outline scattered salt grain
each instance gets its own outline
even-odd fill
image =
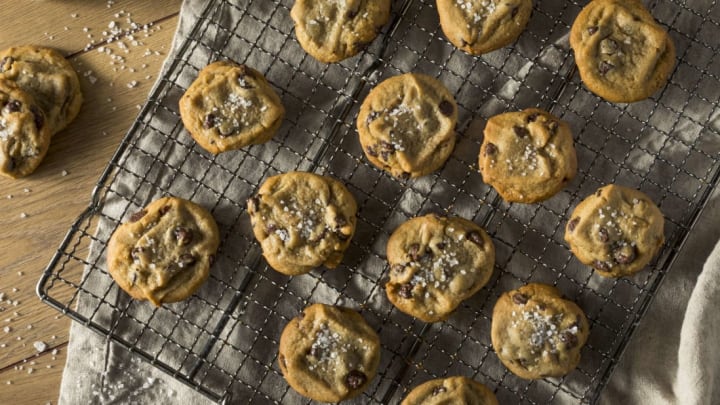
[[[47,349],[47,345],[45,342],[39,341],[37,341],[33,343],[34,348],[39,352],[42,352],[46,350]]]
[[[20,214],[20,218],[24,219],[28,217],[28,214],[24,212],[23,212]]]
[[[129,88],[135,88],[138,84],[139,83],[135,80],[132,81],[127,84],[128,89]]]

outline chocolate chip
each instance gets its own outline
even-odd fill
[[[481,234],[477,231],[471,231],[466,234],[467,239],[474,243],[480,247],[484,247],[484,240]]]
[[[207,114],[204,120],[203,125],[204,129],[209,129],[214,128],[217,124],[217,117],[213,114]]]
[[[599,64],[598,68],[601,74],[606,74],[615,67],[611,64],[609,62],[601,61]]]
[[[411,173],[407,172],[402,172],[399,176],[400,179],[402,180],[406,180],[410,179],[411,175]]]
[[[446,248],[446,244],[444,243],[438,243],[436,246],[437,249],[440,250],[444,250]]]
[[[266,226],[266,233],[270,234],[275,232],[278,229],[276,225],[271,223]]]
[[[367,148],[367,152],[369,156],[376,157],[376,159],[379,155],[373,146],[368,146]]]
[[[380,155],[383,160],[387,161],[390,155],[394,153],[395,153],[396,150],[395,146],[391,143],[384,141],[380,141],[380,143],[376,146],[380,151]]]
[[[348,387],[352,389],[358,389],[364,385],[367,381],[367,376],[362,372],[358,370],[352,370],[345,378],[345,382]]]
[[[44,124],[44,113],[37,108],[38,107],[32,106],[29,108],[33,115],[35,124],[37,129],[40,130],[43,128]]]
[[[598,189],[595,194],[596,196],[597,197],[601,197],[602,191],[602,189]]]
[[[179,261],[180,267],[183,267],[190,266],[196,263],[197,260],[196,257],[189,253],[184,253],[179,257]]]
[[[446,100],[443,100],[439,105],[439,109],[442,114],[448,117],[452,115],[454,111],[454,107],[452,103]]]
[[[529,132],[527,128],[519,126],[514,126],[513,129],[517,137],[523,138],[527,136],[529,136]]]
[[[131,215],[129,219],[130,222],[137,222],[147,214],[147,211],[143,209],[143,210],[137,212]]]
[[[511,18],[515,18],[519,11],[519,7],[515,7],[511,12]]]
[[[497,146],[492,143],[488,143],[485,148],[485,155],[487,156],[496,154],[498,151]]]
[[[250,198],[249,197],[247,204],[247,208],[249,213],[254,213],[258,211],[260,204],[260,200],[258,196],[254,196]]]
[[[524,305],[528,302],[528,298],[525,294],[519,293],[515,293],[512,297],[513,302],[518,305]]]
[[[165,206],[163,206],[159,211],[159,215],[162,216],[166,214],[166,213],[170,211],[171,207],[172,206],[167,205]]]
[[[180,245],[187,245],[192,241],[193,237],[193,232],[189,228],[183,227],[176,227],[174,231],[174,235],[176,239]]]
[[[432,396],[436,396],[447,391],[447,389],[443,386],[438,386],[434,388],[432,392]]]
[[[539,113],[533,113],[527,116],[526,120],[529,123],[536,121],[539,116]]]
[[[21,110],[22,104],[17,100],[11,100],[5,105],[4,109],[10,113],[18,112]]]
[[[422,256],[420,253],[420,245],[416,243],[411,245],[410,245],[408,249],[408,254],[412,261],[418,261]]]
[[[597,32],[599,28],[596,26],[592,26],[588,28],[587,31],[589,35],[593,35]]]
[[[578,344],[578,340],[577,336],[572,333],[568,331],[566,331],[560,334],[560,340],[566,344],[566,348],[571,349],[577,346]]]
[[[613,257],[616,262],[620,264],[628,264],[632,263],[635,259],[637,254],[635,247],[629,244],[625,244],[625,245],[617,247],[613,252]]]
[[[608,242],[609,238],[609,234],[607,229],[603,227],[598,230],[598,240],[604,243]]]
[[[571,233],[575,229],[581,218],[577,217],[573,219],[568,223],[568,229]]]
[[[607,262],[606,261],[594,260],[593,263],[593,267],[598,270],[603,271],[610,271],[611,269],[611,265]]]
[[[413,294],[412,291],[414,287],[412,284],[408,283],[407,284],[403,284],[398,291],[399,296],[403,298],[408,299],[412,298]]]
[[[346,15],[348,19],[354,19],[358,14],[358,10],[349,10]]]

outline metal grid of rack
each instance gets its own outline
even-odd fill
[[[380,335],[383,347],[379,374],[365,393],[352,403],[398,403],[409,390],[428,379],[457,374],[473,377],[493,388],[502,403],[594,403],[631,334],[720,177],[720,93],[720,50],[714,38],[720,37],[720,5],[706,1],[652,1],[648,8],[670,33],[678,48],[678,63],[668,84],[656,97],[629,105],[608,104],[581,85],[565,35],[586,1],[537,2],[529,26],[513,46],[476,58],[452,48],[441,33],[433,0],[394,1],[392,21],[365,52],[340,64],[322,65],[303,52],[294,36],[290,0],[211,0],[101,178],[87,210],[77,219],[41,279],[37,290],[44,301],[98,333],[103,334],[212,399],[246,403],[309,403],[286,385],[276,363],[277,344],[282,327],[307,304],[318,301],[357,308]],[[126,298],[111,281],[105,269],[105,244],[115,227],[140,207],[166,193],[197,201],[212,211],[220,226],[222,243],[208,282],[190,300],[158,308]],[[386,240],[395,227],[407,219],[430,211],[462,216],[486,227],[497,249],[496,271],[487,286],[465,302],[447,322],[427,325],[397,311],[384,296]],[[344,182],[360,203],[357,232],[340,268],[289,278],[267,268],[252,234],[244,203],[268,176],[292,170],[312,171],[333,176]],[[361,101],[379,80],[411,70],[436,76],[454,93],[459,106],[458,145],[445,166],[437,173],[412,181],[399,181],[374,168],[363,156],[354,124]],[[540,205],[507,204],[483,181],[476,164],[484,124],[491,115],[534,106],[543,108],[568,121],[574,131],[579,160],[579,175],[564,191]],[[564,377],[525,382],[508,372],[493,353],[489,337],[491,310],[500,293],[528,282],[552,283],[585,310],[592,325],[579,368]],[[279,134],[266,144],[213,156],[201,150],[183,130],[176,103],[201,68],[212,61],[225,58],[250,65],[264,73],[280,94],[288,113]],[[665,214],[667,244],[649,268],[630,278],[604,279],[576,260],[563,242],[564,224],[573,206],[601,185],[616,182],[647,192]]]

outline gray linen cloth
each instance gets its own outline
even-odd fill
[[[720,236],[720,194],[716,189],[694,231],[668,275],[645,316],[630,342],[624,355],[602,395],[601,404],[703,404],[720,403],[720,352],[715,350],[720,332],[720,316],[715,308],[720,299],[720,244],[712,251]],[[60,404],[198,404],[211,403],[206,398],[134,356],[125,349],[98,335],[81,325],[73,323],[59,400]],[[187,0],[183,5],[179,26],[168,60],[172,58],[204,6],[205,2]],[[105,279],[86,279],[86,289],[96,285],[105,287],[109,281]],[[98,230],[99,235],[108,231],[101,226]],[[81,300],[79,305],[94,305]],[[107,206],[106,210],[112,211],[113,206]]]

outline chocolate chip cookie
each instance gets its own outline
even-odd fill
[[[383,27],[389,20],[391,4],[391,0],[296,0],[291,11],[291,16],[295,24],[295,31],[298,41],[305,51],[319,61],[326,63],[338,62],[355,55],[365,49],[376,37]]]
[[[48,125],[52,134],[59,132],[75,119],[80,110],[83,98],[78,77],[71,64],[56,50],[49,48],[37,46],[24,46],[10,48],[0,52],[0,79],[12,80],[23,90],[32,96],[44,113]]]
[[[659,209],[648,196],[636,190],[612,184],[601,188],[581,202],[574,210],[566,226],[565,238],[576,257],[582,262],[595,268],[598,274],[608,277],[619,277],[632,275],[645,267],[658,252],[664,242],[664,217]]]
[[[278,358],[279,367],[288,383],[292,388],[302,395],[317,401],[335,403],[356,396],[366,389],[375,376],[380,361],[380,344],[378,335],[366,322],[361,315],[350,309],[321,304],[313,304],[305,309],[299,316],[291,320],[282,332]]]
[[[414,388],[402,402],[401,405],[498,405],[498,400],[490,389],[484,385],[467,377],[456,376],[454,377],[441,378],[428,381]]]
[[[48,150],[51,140],[51,131],[46,122],[44,114],[30,94],[23,91],[13,82],[0,79],[0,175],[12,178],[19,178],[30,174],[38,167]]]
[[[672,40],[668,34],[655,20],[640,0],[594,0],[583,9],[573,24],[570,36],[570,44],[574,52],[577,65],[582,80],[591,91],[610,102],[627,103],[642,100],[650,96],[664,86],[675,64],[675,48]]]
[[[454,46],[472,55],[479,55],[493,51],[506,46],[515,41],[525,28],[532,12],[532,0],[437,0],[437,7],[443,32]]]
[[[588,337],[589,325],[583,311],[573,302],[563,299],[557,289],[551,286],[542,284],[529,284],[518,289],[503,293],[494,306],[491,329],[491,338],[494,349],[501,362],[513,373],[524,379],[534,379],[563,376],[576,368],[580,360],[580,352]]]
[[[390,278],[386,285],[386,292],[390,301],[403,312],[427,322],[435,322],[447,319],[460,303],[470,297],[486,284],[492,275],[495,257],[494,245],[484,230],[472,222],[458,217],[442,217],[431,214],[425,216],[414,218],[400,225],[392,234],[387,244],[387,258],[390,265]]]
[[[151,203],[146,207],[130,216],[127,222],[117,228],[109,241],[107,257],[108,271],[119,286],[135,299],[148,300],[157,306],[182,300],[193,294],[207,278],[219,244],[219,233],[216,223],[211,214],[201,207],[189,201],[174,197],[165,197]]]
[[[345,250],[348,246],[355,230],[357,207],[354,197],[340,182],[330,177],[302,172],[291,172],[270,177],[263,184],[256,195],[248,200],[247,210],[251,218],[254,233],[262,248],[264,256],[271,267],[285,275],[300,275],[322,265],[328,268],[335,268],[341,261]]]
[[[183,124],[197,143],[210,153],[217,154],[225,151],[239,149],[249,145],[264,143],[273,137],[280,127],[285,113],[281,100],[261,73],[245,65],[240,65],[227,61],[217,61],[205,67],[180,100],[180,111]]]
[[[552,197],[574,178],[577,168],[577,159],[570,128],[567,123],[542,110],[536,109],[528,109],[523,111],[500,114],[489,119],[484,132],[484,137],[479,156],[479,167],[485,182],[493,187],[508,202],[534,203]]]
[[[453,150],[456,139],[454,131],[458,114],[456,103],[451,93],[437,79],[421,74],[408,73],[387,79],[375,87],[364,100],[357,118],[357,124],[361,146],[370,162],[396,177],[404,179],[426,175],[440,168],[445,162]]]

